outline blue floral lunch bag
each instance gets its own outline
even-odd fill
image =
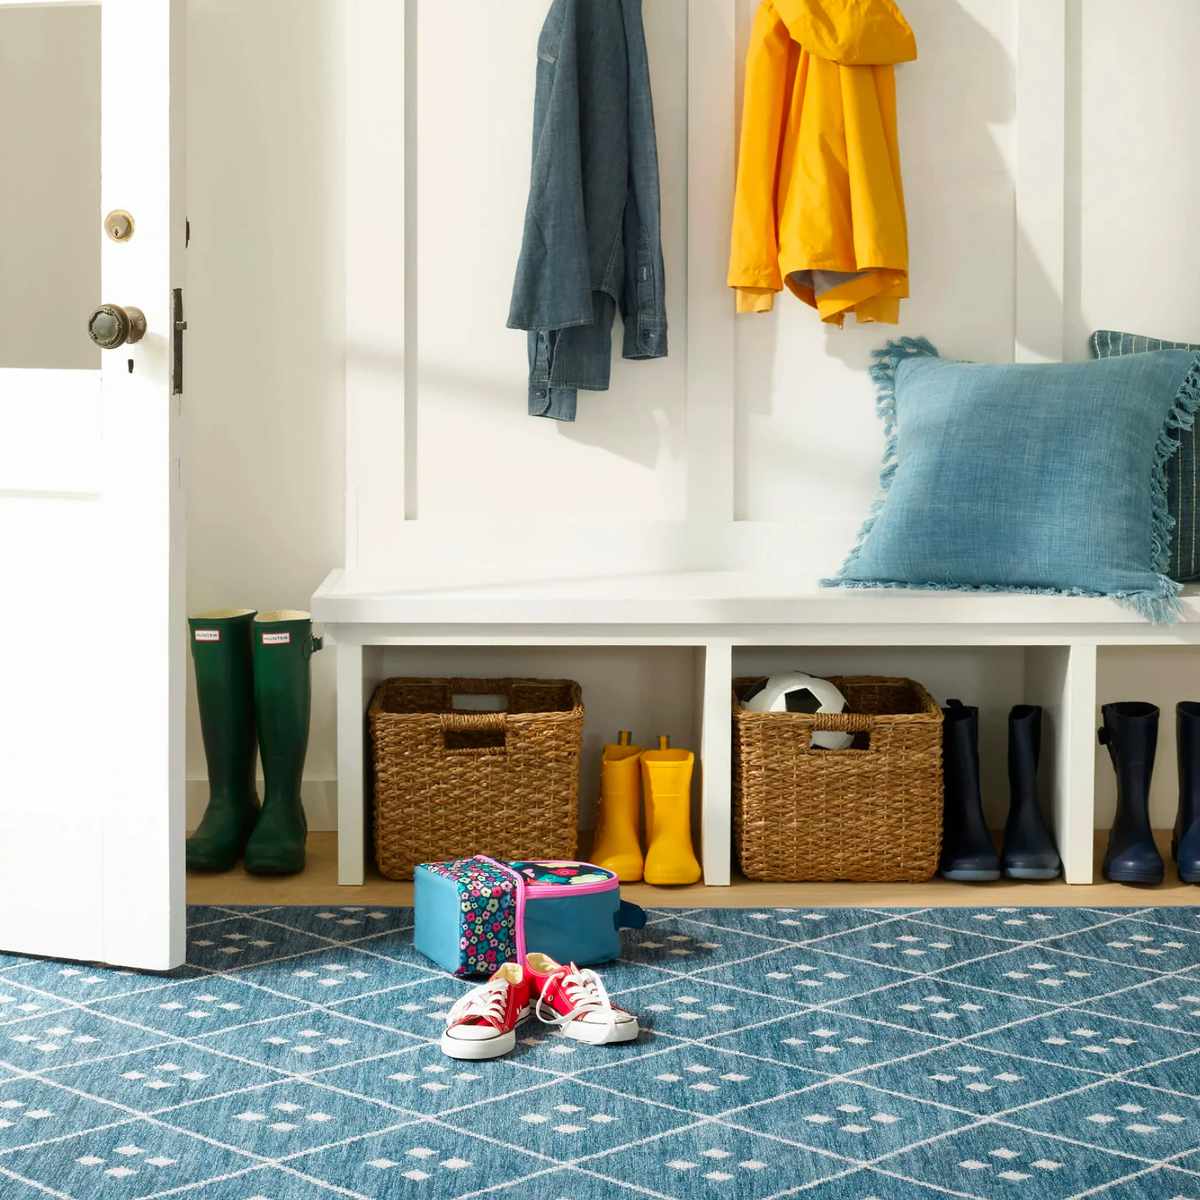
[[[414,871],[415,945],[418,951],[454,975],[491,974],[506,961],[524,962],[526,948],[546,954],[558,962],[590,965],[613,959],[620,954],[620,927],[643,928],[647,918],[643,909],[620,899],[616,874],[583,862],[540,860],[505,863],[480,855],[450,862],[419,864]]]

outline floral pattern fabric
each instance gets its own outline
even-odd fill
[[[574,885],[599,882],[614,878],[613,873],[586,863],[569,860],[531,860],[513,862],[509,864],[525,878],[528,883],[543,885]]]
[[[492,974],[501,964],[516,959],[515,922],[515,878],[491,863],[476,858],[443,863],[424,864],[424,869],[452,880],[457,884],[459,892],[461,962],[454,975]]]

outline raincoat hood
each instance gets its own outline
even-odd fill
[[[905,18],[892,0],[771,0],[794,42],[816,57],[848,66],[891,64],[915,60],[917,53],[914,35]]]

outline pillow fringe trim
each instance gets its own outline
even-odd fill
[[[1180,434],[1193,428],[1200,403],[1200,353],[1196,353],[1181,383],[1170,411],[1157,439],[1151,475],[1152,509],[1152,544],[1151,567],[1159,576],[1159,594],[1136,593],[1128,597],[1118,597],[1123,604],[1154,622],[1175,624],[1182,611],[1180,596],[1182,585],[1168,576],[1172,535],[1176,522],[1169,512],[1166,468],[1169,461],[1180,449]]]
[[[820,586],[853,586],[845,577],[860,556],[862,548],[884,507],[887,495],[898,466],[898,447],[895,384],[895,372],[901,360],[917,357],[940,357],[939,352],[927,338],[905,336],[873,351],[874,362],[868,370],[876,392],[876,413],[883,423],[885,444],[882,465],[878,481],[879,493],[858,533],[855,543],[835,578],[820,580]]]
[[[868,372],[876,390],[876,411],[884,426],[885,449],[879,479],[879,494],[860,529],[855,544],[835,576],[820,580],[820,586],[862,589],[893,589],[1109,598],[1152,623],[1175,625],[1182,611],[1181,585],[1167,575],[1174,522],[1167,507],[1166,463],[1180,448],[1177,433],[1192,429],[1200,406],[1200,353],[1195,354],[1157,439],[1151,474],[1151,568],[1158,576],[1158,586],[1150,591],[1105,593],[1079,589],[986,584],[916,583],[852,579],[849,575],[882,511],[898,466],[898,447],[895,384],[895,371],[902,360],[917,357],[940,357],[930,340],[905,336],[873,352],[874,362]]]

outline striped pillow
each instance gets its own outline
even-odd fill
[[[1197,471],[1198,428],[1177,433],[1181,440],[1180,450],[1167,462],[1166,469],[1169,514],[1175,522],[1170,553],[1169,575],[1177,581],[1184,582],[1200,578],[1200,529],[1198,525],[1199,500]],[[1093,358],[1098,358],[1164,350],[1200,351],[1200,344],[1171,341],[1100,329],[1092,334],[1089,342]]]

